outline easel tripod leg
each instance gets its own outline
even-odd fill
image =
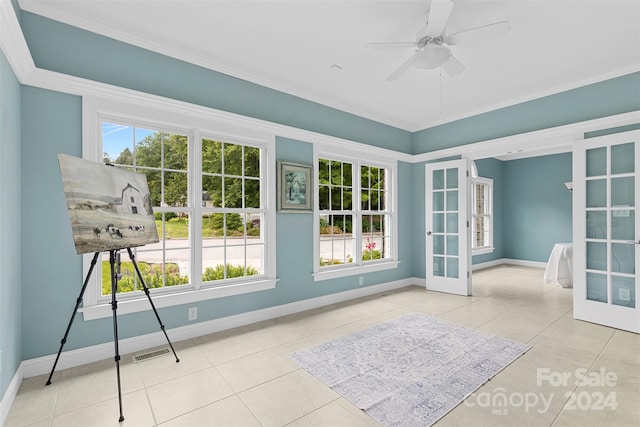
[[[84,282],[80,293],[76,301],[76,305],[72,314],[59,348],[55,361],[50,374],[46,383],[46,385],[50,385],[53,374],[55,370],[61,354],[61,352],[65,344],[73,322],[76,314],[81,303],[90,278],[93,270],[96,264],[100,252],[96,252],[91,262],[90,268],[88,272]]]
[[[117,302],[116,298],[117,286],[117,274],[115,266],[115,261],[117,250],[110,250],[111,282],[111,290],[112,298],[111,302],[113,317],[114,338],[115,354],[114,360],[116,364],[119,406],[119,422],[124,421],[122,406],[121,381],[120,380],[120,360],[118,339],[117,316]]]
[[[133,264],[138,277],[143,287],[144,292],[148,299],[156,317],[160,326],[171,349],[176,359],[176,363],[180,361],[171,342],[165,329],[165,327],[161,320],[159,315],[150,295],[149,289],[146,284],[140,271],[137,263],[135,257],[131,248],[127,248],[128,253],[131,260]]]

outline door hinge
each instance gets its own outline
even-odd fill
[[[467,228],[469,228],[470,224],[468,220],[466,223]]]
[[[466,170],[466,176],[469,177],[470,175],[470,174],[469,170]]]
[[[467,278],[471,277],[470,276],[470,272],[468,270],[467,274]]]

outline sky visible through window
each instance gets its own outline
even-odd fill
[[[103,152],[107,153],[112,160],[115,160],[124,149],[129,148],[133,153],[133,138],[134,130],[133,126],[123,125],[103,122],[102,127],[102,133],[103,137],[102,141],[103,145]],[[135,132],[136,142],[140,141],[146,137],[155,133],[157,131],[136,127]]]

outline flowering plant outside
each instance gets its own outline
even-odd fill
[[[375,249],[376,245],[376,243],[375,242],[371,242],[369,238],[367,238],[367,243],[365,244],[365,248],[363,251],[362,255],[362,259],[365,261],[380,259],[382,258],[382,255],[380,251]]]

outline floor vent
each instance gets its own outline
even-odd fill
[[[142,353],[135,354],[133,357],[133,362],[136,363],[155,358],[160,357],[162,356],[170,353],[170,350],[167,348],[163,348],[158,350]]]

